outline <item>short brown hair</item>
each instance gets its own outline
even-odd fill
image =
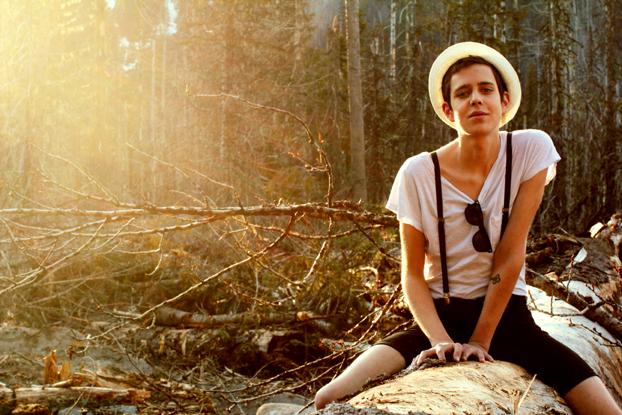
[[[444,101],[451,107],[450,98],[451,91],[450,90],[452,76],[461,70],[476,64],[482,64],[491,68],[499,90],[501,99],[503,99],[503,95],[507,91],[507,87],[500,73],[496,67],[484,59],[478,56],[471,56],[460,59],[450,66],[444,75],[442,81],[442,93]]]

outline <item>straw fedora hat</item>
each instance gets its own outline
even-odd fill
[[[521,92],[520,81],[516,72],[512,66],[504,56],[494,49],[486,45],[474,42],[462,42],[449,47],[438,56],[431,68],[429,76],[429,93],[432,104],[437,115],[447,124],[455,129],[456,124],[448,119],[443,112],[442,106],[444,101],[442,91],[442,83],[443,77],[449,68],[458,60],[471,56],[477,56],[482,58],[497,68],[507,87],[510,98],[510,103],[508,109],[501,119],[500,123],[500,127],[508,123],[516,114],[520,105],[521,97]]]

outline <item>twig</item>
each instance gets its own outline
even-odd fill
[[[530,298],[530,302],[532,305],[535,311],[555,317],[569,317],[584,316],[587,312],[592,311],[600,307],[606,303],[606,301],[600,301],[594,304],[589,305],[582,310],[575,313],[566,313],[564,314],[552,312],[553,308],[552,305],[553,297],[551,297],[551,311],[548,312],[543,310],[540,310],[535,303],[535,301],[531,295],[530,291],[528,289],[528,294]]]
[[[233,186],[223,183],[217,181],[193,169],[189,168],[186,167],[185,169],[197,175],[213,184],[231,190],[234,194],[235,199],[239,201],[240,199],[241,201],[238,191]]]
[[[44,363],[36,361],[33,360],[17,352],[13,352],[13,354],[33,364],[38,365],[42,367],[45,367]]]
[[[521,398],[516,402],[512,402],[512,413],[513,415],[518,413],[518,410],[528,393],[532,385],[536,378],[535,374],[532,379],[528,385]],[[514,401],[514,396],[512,396],[512,401]]]
[[[159,252],[159,258],[158,263],[157,263],[155,268],[151,272],[146,274],[147,276],[151,276],[155,274],[158,270],[160,267],[163,258],[162,245],[164,238],[164,233],[159,234],[161,235],[160,241],[157,249],[156,252]]]
[[[323,242],[321,247],[314,261],[307,274],[303,280],[303,285],[308,285],[309,289],[315,284],[309,283],[310,279],[315,273],[317,267],[320,261],[326,252],[327,252],[330,245],[330,239],[328,239]],[[330,218],[329,223],[328,236],[332,235],[334,228],[334,222]]]
[[[112,240],[116,238],[121,234],[123,230],[129,226],[135,219],[136,218],[132,218],[127,221],[127,222],[123,224],[115,234],[111,235],[108,239],[98,246],[93,248],[94,250],[98,250],[102,248],[112,241]]]
[[[293,415],[300,415],[304,410],[308,408],[315,403],[315,400],[312,400],[304,406]]]
[[[74,163],[60,156],[55,155],[47,152],[43,150],[34,144],[29,142],[28,144],[43,153],[52,158],[60,160],[70,165],[80,172],[84,176],[94,185],[100,189],[108,198],[109,196],[108,202],[117,205],[121,204],[113,193],[102,185],[99,181],[95,180],[93,176],[78,166]]]
[[[375,240],[375,239],[370,236],[360,224],[357,220],[352,221],[360,232],[384,255],[394,260],[399,264],[401,264],[401,260],[398,258],[388,253],[385,248],[379,245]]]
[[[66,413],[69,414],[73,409],[80,401],[84,394],[87,390],[86,388],[85,388],[77,399],[74,403],[69,409]]]
[[[140,150],[128,143],[125,145],[142,155],[173,169],[178,172],[186,178],[197,190],[202,195],[204,200],[202,203],[203,207],[208,207],[208,197],[197,183],[186,173],[181,169],[174,165],[164,161],[152,155],[146,153]]]

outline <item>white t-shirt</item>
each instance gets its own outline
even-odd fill
[[[501,132],[499,154],[483,186],[478,199],[483,211],[484,223],[492,245],[493,253],[477,252],[472,245],[472,238],[479,228],[468,223],[464,213],[466,206],[475,202],[445,179],[441,178],[446,241],[448,276],[450,296],[471,299],[485,296],[491,275],[494,255],[500,239],[505,186],[507,132]],[[401,167],[394,182],[386,207],[396,213],[398,220],[414,227],[423,233],[426,239],[426,254],[425,277],[433,298],[442,298],[443,293],[438,228],[434,167],[430,154],[426,152],[410,158]],[[513,131],[512,142],[513,151],[510,213],[521,184],[548,167],[547,184],[555,177],[556,163],[561,159],[547,133],[537,130]],[[526,295],[525,270],[523,266],[513,294]]]

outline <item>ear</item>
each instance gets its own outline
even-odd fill
[[[502,98],[501,102],[502,114],[505,114],[508,110],[510,103],[510,96],[508,92],[506,91],[505,91]]]
[[[443,112],[448,119],[452,122],[455,122],[454,113],[453,115],[453,110],[452,110],[447,102],[444,102],[442,106],[442,108]]]

